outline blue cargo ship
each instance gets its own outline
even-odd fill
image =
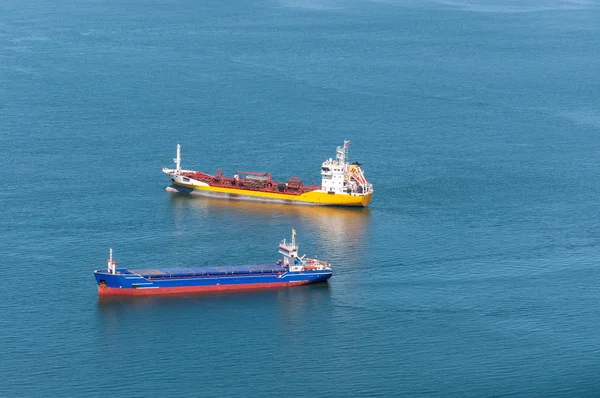
[[[298,249],[295,238],[296,231],[292,231],[292,241],[287,243],[285,239],[279,244],[279,251],[284,257],[273,264],[211,267],[137,269],[117,268],[112,256],[112,248],[109,256],[107,269],[98,270],[94,271],[99,295],[125,295],[129,296],[173,294],[233,290],[242,290],[296,286],[312,283],[325,282],[333,275],[330,265],[325,261],[298,256]]]

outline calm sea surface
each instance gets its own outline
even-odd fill
[[[600,4],[597,0],[375,1],[307,0],[204,1],[94,0],[3,0],[0,5],[0,160],[4,178],[0,192],[0,387],[1,397],[34,396],[251,397],[446,396],[599,396],[600,388]],[[104,267],[110,246],[120,267],[142,267],[249,264],[276,261],[276,244],[297,229],[301,251],[331,261],[335,273],[329,284],[285,290],[124,300],[99,300],[92,271]],[[182,144],[183,167],[230,174],[238,170],[270,171],[281,180],[293,175],[319,183],[319,166],[346,139],[352,140],[350,158],[361,162],[376,191],[371,207],[360,210],[298,207],[180,197],[167,193],[162,167],[171,166],[177,142]]]

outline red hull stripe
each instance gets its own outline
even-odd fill
[[[216,291],[243,290],[274,288],[295,286],[309,283],[309,281],[300,281],[298,282],[285,282],[263,283],[226,285],[192,286],[153,288],[126,288],[98,287],[98,295],[127,296],[138,296],[161,295],[188,293],[213,292]]]

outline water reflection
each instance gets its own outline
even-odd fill
[[[194,214],[198,219],[213,218],[219,217],[225,220],[243,218],[247,220],[277,220],[292,226],[306,223],[310,229],[311,234],[322,241],[329,247],[347,247],[353,245],[360,245],[368,233],[369,222],[371,213],[369,208],[353,208],[314,206],[290,205],[274,203],[250,202],[199,197],[193,197],[186,195],[171,195],[171,202],[175,211],[175,222],[190,223],[190,214]]]
[[[121,327],[133,327],[153,319],[160,319],[168,321],[195,319],[201,311],[204,320],[213,319],[222,323],[224,315],[229,313],[238,314],[242,313],[255,314],[264,311],[271,312],[268,308],[273,308],[277,312],[293,317],[299,317],[308,316],[315,307],[325,307],[330,305],[332,287],[327,283],[319,283],[314,285],[246,291],[213,292],[208,293],[139,297],[121,297],[99,296],[97,308],[98,316],[104,330],[107,335],[117,332]]]

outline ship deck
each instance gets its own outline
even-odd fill
[[[198,171],[186,170],[181,172],[181,176],[185,177],[183,182],[186,183],[185,178],[192,179],[205,183],[212,187],[234,189],[280,194],[296,196],[312,191],[321,189],[321,186],[317,186],[313,184],[309,186],[303,184],[298,177],[292,177],[286,182],[276,181],[266,177],[267,173],[241,172],[244,176],[242,178],[228,177],[217,174],[215,176]],[[259,174],[266,176],[257,179],[253,174]],[[189,180],[187,183],[193,185]]]
[[[148,279],[163,279],[217,277],[232,276],[267,275],[279,274],[285,272],[285,268],[278,264],[268,264],[264,265],[250,265],[234,266],[204,267],[168,268],[146,269],[129,269],[128,273],[141,276]]]

